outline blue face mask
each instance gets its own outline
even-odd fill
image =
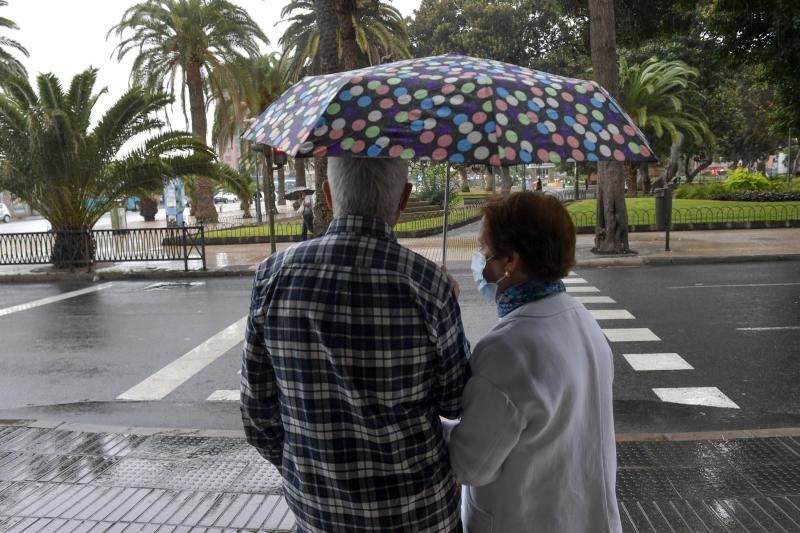
[[[486,266],[486,257],[477,249],[473,254],[471,266],[474,280],[481,295],[486,299],[493,302],[496,300],[497,289],[498,289],[497,283],[489,282],[485,279],[483,272]]]

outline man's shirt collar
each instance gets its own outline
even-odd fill
[[[388,240],[394,242],[398,241],[392,228],[384,221],[376,218],[354,215],[336,216],[331,223],[326,233],[328,235],[348,233]]]

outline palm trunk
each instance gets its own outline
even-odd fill
[[[319,34],[318,54],[320,65],[321,74],[330,74],[340,70],[337,39],[338,27],[337,6],[338,0],[314,0],[314,8]],[[322,184],[327,178],[327,160],[323,158],[315,158],[315,183],[314,224],[314,234],[318,236],[324,233],[333,217],[333,213],[326,203],[322,189]]]
[[[461,192],[470,192],[469,182],[468,177],[467,170],[465,166],[461,166],[457,168],[461,179]]]
[[[495,192],[495,173],[493,167],[488,167],[487,172],[485,175],[485,192]]]
[[[299,187],[306,186],[306,162],[305,158],[295,158],[295,164],[296,180],[295,185]]]
[[[203,82],[199,63],[190,63],[186,70],[187,82],[190,104],[190,113],[192,124],[192,133],[205,144],[207,135],[207,123],[203,89]],[[202,223],[218,222],[218,214],[213,200],[214,192],[214,186],[211,180],[204,176],[198,176],[195,181],[193,203],[193,207],[196,220]]]
[[[341,39],[342,53],[342,61],[344,70],[352,70],[357,68],[359,51],[356,39],[356,34],[353,22],[356,6],[355,0],[338,0],[335,4],[336,8],[336,12]]]
[[[285,167],[281,165],[278,169],[277,204],[280,205],[286,205],[285,194],[286,191],[285,186]]]
[[[140,213],[145,221],[155,221],[155,216],[158,211],[158,200],[154,198],[146,196],[142,196],[140,200]]]
[[[623,163],[615,162],[599,162],[598,167],[598,189],[594,253],[625,253],[629,251],[627,213],[624,196],[624,182],[625,176]],[[618,73],[615,30],[615,17],[613,0],[589,0],[590,39],[592,66],[596,80],[614,97],[618,94]]]
[[[501,185],[501,192],[503,196],[507,196],[510,194],[512,185],[512,179],[509,167],[503,166],[501,169],[501,174],[502,178]]]
[[[91,227],[82,225],[72,226],[54,227],[52,231],[55,235],[50,261],[58,269],[72,268],[87,266],[91,264],[95,256],[95,242],[91,231]]]

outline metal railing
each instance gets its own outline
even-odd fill
[[[178,227],[116,230],[67,230],[27,233],[0,234],[0,265],[55,264],[59,266],[72,268],[86,266],[90,271],[93,264],[104,262],[179,261],[183,261],[185,271],[189,270],[189,261],[202,261],[202,269],[206,271],[205,231],[202,226],[182,226]]]
[[[265,224],[259,224],[253,219],[246,219],[239,217],[227,217],[212,224],[206,225],[206,237],[213,242],[261,242],[269,239],[269,227]],[[410,214],[403,214],[394,230],[399,237],[426,236],[441,232],[444,218],[444,211],[440,210],[434,212]],[[483,204],[471,205],[450,209],[448,217],[448,228],[456,228],[480,219]],[[302,232],[302,220],[294,218],[275,222],[275,230],[276,238],[280,241],[300,240]]]
[[[800,206],[784,205],[770,206],[757,205],[751,206],[712,207],[696,208],[672,208],[672,226],[710,225],[719,224],[772,223],[783,223],[800,222]],[[636,209],[627,211],[629,226],[652,226],[656,225],[655,210],[648,210]],[[596,226],[596,213],[592,212],[571,213],[576,228]]]

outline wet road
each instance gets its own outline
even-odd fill
[[[105,283],[0,284],[0,419],[42,419],[125,426],[240,429],[237,399],[241,322],[247,311],[251,280],[246,278],[216,278],[189,282],[128,281]],[[609,336],[616,358],[615,404],[618,431],[668,432],[800,426],[800,399],[800,264],[795,262],[577,270],[567,285],[573,296],[583,298]],[[468,336],[475,343],[495,323],[494,308],[476,295],[467,264],[453,264],[450,269],[462,283],[461,307]]]

